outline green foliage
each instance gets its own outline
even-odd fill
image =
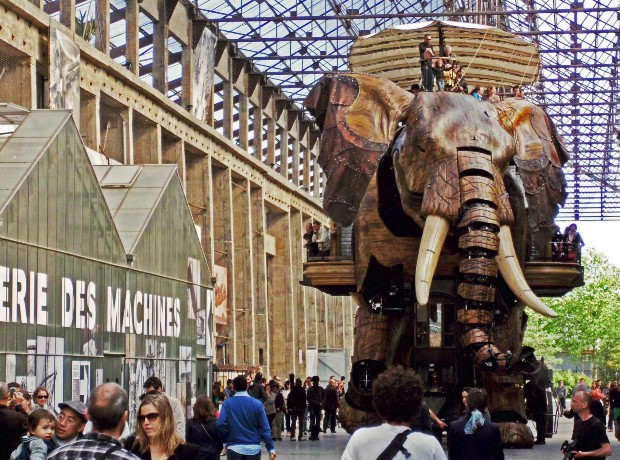
[[[524,343],[536,348],[537,357],[544,356],[551,368],[554,363],[547,361],[549,357],[560,351],[564,351],[576,361],[580,361],[585,354],[592,359],[597,374],[613,375],[620,370],[620,346],[617,339],[617,332],[620,321],[620,268],[610,263],[603,254],[589,249],[582,258],[585,272],[585,285],[572,291],[563,297],[542,299],[559,314],[557,318],[548,318],[529,311],[529,320]]]

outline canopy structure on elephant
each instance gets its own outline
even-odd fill
[[[537,80],[540,72],[540,58],[536,45],[506,31],[493,27],[453,21],[425,21],[412,24],[394,26],[374,34],[359,37],[352,46],[349,55],[350,70],[357,73],[366,73],[388,79],[408,90],[413,83],[418,83],[421,77],[419,45],[423,40],[423,36],[430,33],[435,54],[439,56],[444,45],[450,45],[459,62],[468,85],[493,86],[529,85]]]

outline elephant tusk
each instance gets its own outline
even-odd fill
[[[535,311],[547,317],[556,317],[557,313],[541,301],[533,292],[526,281],[520,266],[514,247],[510,230],[508,226],[502,224],[499,234],[499,250],[496,258],[498,263],[499,270],[511,291],[525,304]]]
[[[428,303],[431,284],[441,251],[449,229],[450,224],[448,219],[438,216],[431,215],[426,218],[417,261],[415,276],[415,283],[416,299],[419,305],[425,305]]]

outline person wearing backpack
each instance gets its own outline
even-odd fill
[[[15,451],[10,455],[10,460],[45,460],[50,452],[55,449],[51,441],[54,434],[55,417],[50,412],[44,409],[35,409],[28,417],[28,435],[24,436],[21,443]]]
[[[378,414],[384,421],[382,425],[371,427],[360,428],[353,433],[340,460],[364,460],[368,459],[387,460],[403,460],[407,458],[418,460],[446,460],[445,454],[438,440],[431,435],[411,430],[409,426],[418,413],[422,403],[424,389],[420,378],[414,373],[413,369],[407,369],[401,366],[391,366],[375,378],[372,383],[373,406]]]

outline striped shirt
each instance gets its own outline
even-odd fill
[[[140,460],[137,456],[124,449],[118,440],[110,436],[100,433],[94,432],[90,432],[82,438],[74,443],[57,449],[48,456],[48,460],[86,460],[90,459],[97,460]],[[108,455],[103,455],[113,447],[119,447],[115,450],[111,451]]]

